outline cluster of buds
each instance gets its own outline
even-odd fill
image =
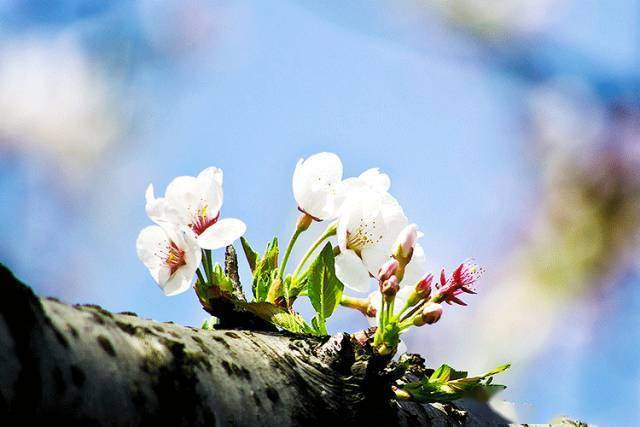
[[[485,271],[474,262],[470,260],[460,264],[447,280],[444,268],[441,272],[440,281],[436,285],[438,292],[434,299],[437,302],[445,302],[449,304],[455,303],[464,306],[468,305],[457,297],[462,293],[475,294],[473,286]]]

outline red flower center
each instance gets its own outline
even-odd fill
[[[177,247],[175,243],[171,242],[167,256],[165,262],[170,269],[170,274],[172,275],[182,266],[186,265],[185,256],[185,251]]]
[[[192,224],[190,224],[190,227],[197,236],[201,235],[204,231],[217,222],[220,216],[220,212],[219,211],[215,217],[209,217],[206,212],[206,209],[202,209],[200,213],[196,216]]]

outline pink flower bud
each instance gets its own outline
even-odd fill
[[[426,324],[432,324],[437,322],[441,318],[443,310],[441,304],[437,303],[428,303],[423,309],[419,315],[414,318],[413,324],[416,326],[422,326]]]
[[[396,251],[396,256],[406,261],[407,264],[410,259],[418,237],[417,228],[416,224],[410,224],[405,227],[400,233],[397,238],[396,243],[397,250]]]
[[[431,288],[434,277],[432,274],[428,274],[420,280],[416,286],[416,293],[424,299],[428,298],[431,293]]]
[[[373,318],[377,316],[377,309],[375,306],[371,305],[370,304],[367,308],[366,313],[365,313],[367,317],[369,317]]]
[[[380,290],[382,294],[386,297],[392,298],[396,295],[399,290],[399,284],[398,280],[396,276],[392,276],[380,284]]]
[[[443,311],[441,304],[437,303],[428,303],[423,309],[422,313],[422,317],[426,324],[432,324],[437,322],[441,318]]]
[[[379,270],[378,274],[378,278],[380,281],[384,281],[388,279],[395,274],[398,269],[400,263],[396,259],[392,258],[385,262]]]

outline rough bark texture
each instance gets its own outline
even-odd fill
[[[36,422],[58,425],[157,425],[186,426],[244,425],[277,427],[299,425],[496,425],[506,422],[493,413],[476,409],[471,413],[452,405],[423,405],[392,400],[388,376],[380,375],[374,361],[355,360],[357,348],[348,334],[340,334],[330,339],[299,336],[280,332],[237,330],[205,330],[142,319],[131,313],[113,314],[93,305],[67,305],[52,299],[40,299],[27,287],[18,282],[9,271],[0,266],[0,425],[10,425],[5,421],[19,419],[21,425]]]

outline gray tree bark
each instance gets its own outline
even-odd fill
[[[113,314],[95,305],[66,305],[54,299],[39,298],[0,264],[0,425],[39,423],[71,425],[124,426],[151,425],[192,426],[239,425],[265,426],[324,425],[499,425],[507,422],[486,408],[478,407],[471,412],[460,405],[423,404],[394,401],[390,386],[393,380],[393,370],[378,359],[358,357],[359,348],[349,334],[339,334],[329,339],[296,335],[280,332],[241,330],[206,330],[143,319],[132,313]]]

